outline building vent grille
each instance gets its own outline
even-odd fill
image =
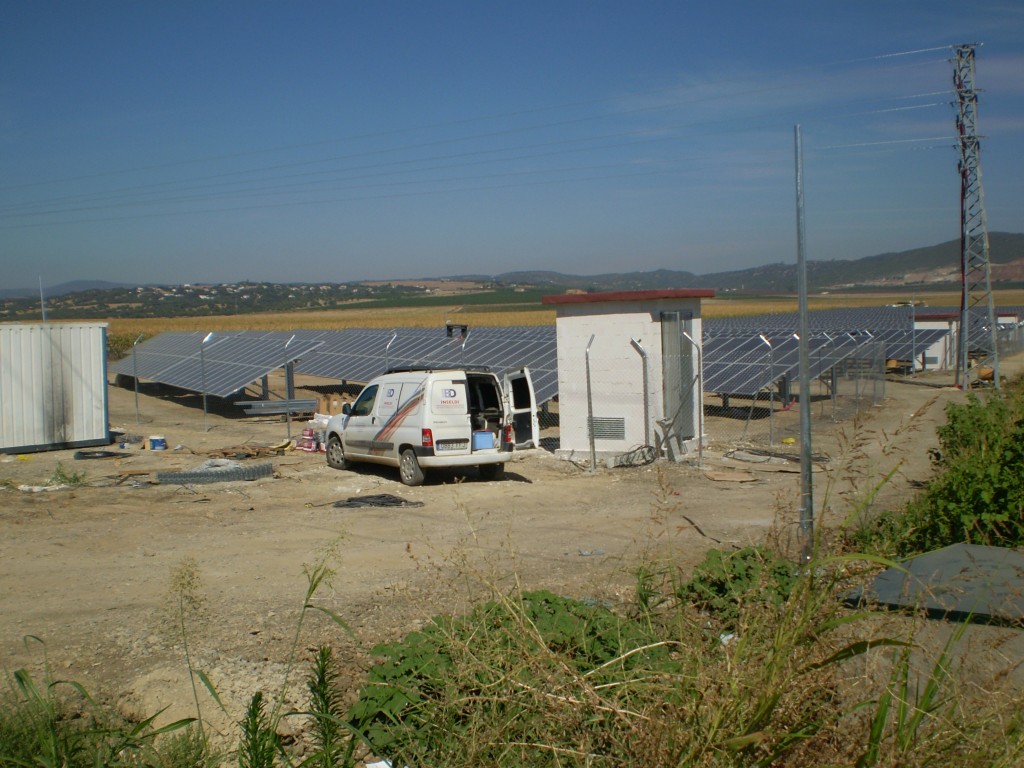
[[[625,440],[625,418],[621,417],[592,417],[590,421],[591,431],[595,439],[614,440]]]

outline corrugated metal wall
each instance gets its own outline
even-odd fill
[[[0,452],[30,451],[99,445],[109,443],[106,367],[106,324],[48,324],[0,325]]]

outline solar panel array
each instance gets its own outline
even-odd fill
[[[137,375],[141,378],[222,397],[232,395],[275,369],[296,361],[295,371],[305,375],[363,383],[391,368],[431,367],[440,368],[468,366],[486,367],[498,373],[529,366],[538,404],[557,396],[557,358],[555,346],[555,330],[553,326],[519,327],[471,328],[467,336],[448,337],[443,330],[419,328],[320,330],[299,330],[292,332],[242,332],[215,336],[203,347],[204,333],[164,333],[137,346],[133,354],[109,367],[115,373]]]
[[[753,396],[784,379],[795,379],[799,366],[799,339],[794,335],[776,336],[721,333],[705,339],[703,349],[704,391],[738,395]],[[809,365],[811,378],[816,377],[849,357],[871,340],[846,334],[831,336],[820,334],[809,339]]]
[[[330,336],[319,337],[324,343],[315,355],[303,360],[295,369],[303,374],[328,378],[365,382],[391,368],[431,367],[436,368],[471,366],[484,367],[499,372],[526,367],[530,368],[538,402],[545,402],[557,395],[557,361],[554,326],[523,327],[483,327],[471,329],[465,338],[457,334],[451,338],[435,329],[409,328],[392,330],[372,329],[358,329],[330,332]]]
[[[220,397],[232,395],[272,371],[309,354],[320,345],[320,341],[296,339],[292,341],[239,334],[215,334],[204,344],[205,333],[165,333],[137,346],[126,358],[110,366],[112,372],[143,378],[197,392],[203,392]]]
[[[956,323],[960,313],[959,307],[936,306],[924,307],[877,307],[847,308],[816,310],[809,313],[809,331],[816,332],[836,333],[856,330],[874,333],[887,329],[912,329],[914,320],[924,316],[948,316]],[[725,331],[746,331],[750,333],[774,333],[795,332],[798,327],[798,315],[794,312],[756,315],[731,318],[705,319],[705,336]],[[975,309],[971,311],[969,325],[970,345],[975,348],[982,341],[987,345],[986,337],[988,325],[987,311]],[[1020,319],[1024,319],[1024,306],[1002,306],[997,308],[997,314],[1014,314]],[[1000,325],[1000,332],[1008,332],[1011,328]]]
[[[558,392],[556,337],[554,326],[473,327],[465,337],[427,328],[308,330],[215,334],[204,347],[205,333],[164,333],[140,345],[126,358],[110,366],[111,371],[142,378],[221,397],[230,396],[274,370],[294,361],[297,373],[359,383],[366,382],[390,368],[483,366],[500,373],[529,366],[539,404],[554,398]],[[752,396],[786,378],[795,378],[798,367],[797,312],[703,320],[704,391]],[[948,333],[948,329],[913,330],[913,319],[920,315],[958,314],[959,309],[941,307],[915,308],[899,306],[820,310],[809,313],[812,378],[855,354],[868,343],[884,341],[887,358],[910,360]],[[971,326],[971,338],[986,331],[979,314]],[[1024,318],[1024,307],[1002,307],[999,312],[1015,312]]]
[[[796,312],[704,320],[704,391],[753,396],[787,378],[791,380],[798,376],[799,344],[796,334],[800,317]],[[808,313],[811,377],[816,377],[848,358],[866,354],[868,345],[885,344],[885,358],[907,361],[917,358],[930,346],[949,334],[949,329],[913,329],[916,315],[950,313],[946,308],[916,308],[899,306],[818,310]]]

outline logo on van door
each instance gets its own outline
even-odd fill
[[[443,398],[453,398],[457,397],[457,391],[452,388],[445,388],[443,391]]]

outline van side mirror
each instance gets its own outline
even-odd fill
[[[346,416],[350,415],[352,410],[350,403],[347,402],[342,405],[341,413]]]

